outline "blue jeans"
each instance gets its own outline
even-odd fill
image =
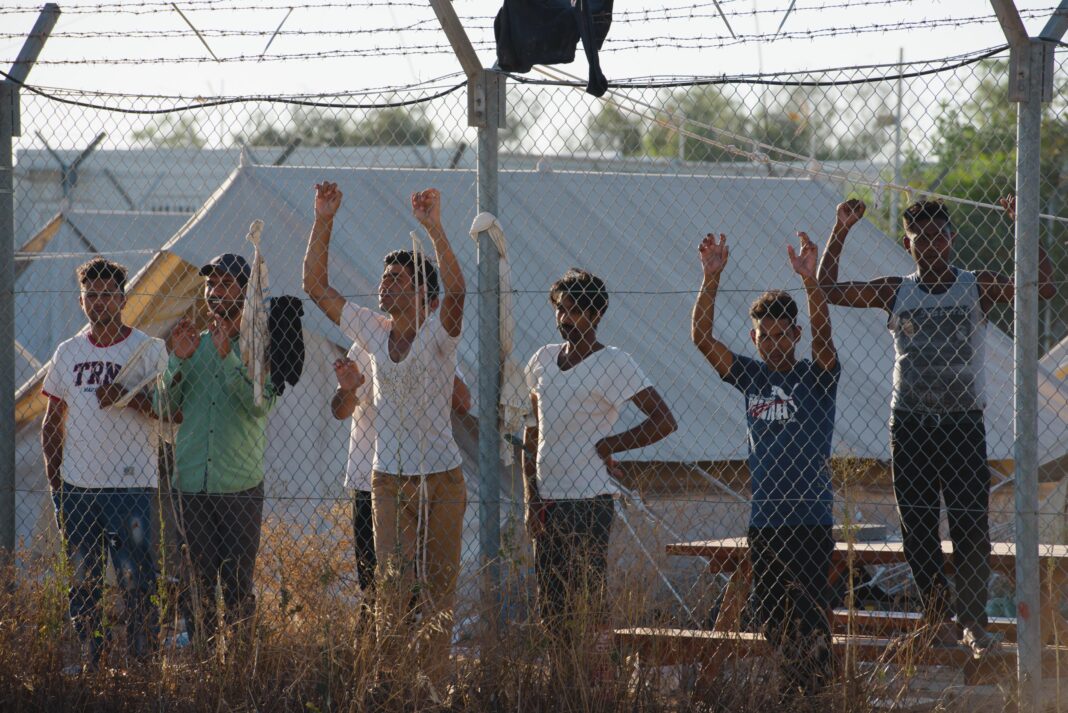
[[[70,616],[91,664],[97,663],[103,646],[110,638],[110,631],[103,631],[101,612],[104,578],[109,553],[116,572],[119,589],[123,598],[128,651],[134,656],[143,657],[152,651],[159,629],[159,609],[151,599],[156,592],[156,567],[150,534],[152,489],[94,489],[77,487],[64,483],[52,495],[58,524],[72,573],[69,601]]]

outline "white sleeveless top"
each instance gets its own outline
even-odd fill
[[[892,409],[896,411],[939,414],[981,410],[985,407],[984,370],[984,353],[986,318],[981,305],[979,287],[974,273],[954,268],[955,280],[947,290],[936,295],[920,287],[918,273],[903,277],[888,319],[888,326],[894,336],[895,350]]]

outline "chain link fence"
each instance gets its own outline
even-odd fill
[[[479,398],[476,239],[476,130],[467,127],[465,86],[459,77],[383,94],[206,102],[173,112],[174,98],[24,91],[16,163],[17,530],[26,592],[59,591],[77,625],[52,632],[70,650],[116,661],[116,653],[221,646],[227,626],[247,619],[261,638],[283,634],[311,649],[332,637],[338,611],[379,630],[372,655],[381,669],[417,653],[434,692],[448,679],[449,641],[462,667],[478,654],[501,661],[502,680],[523,681],[547,657],[507,644],[542,619],[592,678],[627,671],[648,690],[668,687],[663,670],[634,664],[717,662],[681,688],[728,692],[743,673],[759,684],[763,669],[745,668],[767,637],[782,663],[781,685],[808,689],[854,674],[871,686],[870,701],[924,685],[914,666],[854,665],[857,658],[899,664],[910,631],[930,636],[959,667],[991,649],[1010,650],[1014,629],[1012,291],[984,270],[1012,276],[1013,226],[999,200],[1014,192],[1015,106],[1005,99],[1007,57],[989,54],[934,63],[614,88],[597,101],[558,70],[509,80],[499,163],[499,245],[507,260],[503,420],[499,435],[501,578],[493,603],[481,597],[478,415],[496,407]],[[1044,642],[1061,642],[1068,408],[1066,401],[1068,132],[1063,92],[1056,92],[1043,124],[1041,241],[1052,269],[1039,277],[1054,293],[1040,308],[1039,440]],[[103,267],[76,278],[77,267],[100,257],[126,266],[125,296],[117,296]],[[140,394],[128,406],[100,408],[98,390],[115,382]],[[246,234],[262,220],[263,302],[243,288],[262,277]],[[825,272],[827,239],[845,224],[840,276]],[[85,332],[119,308],[136,335]],[[948,215],[919,213],[905,229],[900,218],[913,201],[943,199]],[[920,279],[853,291],[828,285],[915,273]],[[284,330],[286,295],[302,305],[301,330]],[[957,271],[950,286],[932,282],[950,248]],[[397,250],[426,254],[439,269],[428,273]],[[282,391],[275,382],[301,357],[303,370]],[[442,238],[433,217],[432,188],[440,191]],[[939,542],[952,556],[955,573],[944,577]]]

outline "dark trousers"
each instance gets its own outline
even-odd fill
[[[955,612],[961,626],[987,625],[986,604],[990,568],[989,559],[991,548],[988,520],[990,476],[986,458],[986,437],[982,412],[973,412],[934,416],[895,412],[891,424],[891,448],[894,488],[901,521],[904,551],[924,603],[925,618],[931,623],[943,621]],[[940,495],[945,500],[950,537],[952,541],[956,589],[956,608],[952,608],[949,588],[945,577],[940,535]]]
[[[590,617],[591,622],[599,626],[606,619],[607,553],[614,513],[614,502],[609,494],[586,499],[546,501],[544,511],[544,531],[534,540],[535,570],[538,586],[539,609],[543,623],[553,632],[567,634],[574,626],[575,614],[583,613]]]
[[[360,588],[366,595],[374,587],[374,574],[377,561],[375,553],[374,540],[374,529],[371,491],[355,490],[353,494],[352,512],[354,545],[357,577]]]
[[[72,578],[69,594],[69,612],[76,631],[85,648],[90,664],[97,664],[104,644],[110,637],[110,630],[104,629],[101,609],[104,579],[108,556],[114,566],[123,602],[128,652],[140,658],[151,652],[158,633],[158,609],[151,598],[156,594],[157,572],[151,541],[150,515],[153,489],[104,489],[82,488],[63,483],[53,495],[54,507]]]
[[[260,541],[264,493],[262,484],[243,492],[218,494],[180,492],[178,514],[181,531],[188,554],[187,564],[192,568],[187,576],[183,608],[190,634],[194,632],[198,603],[208,635],[213,632],[218,622],[216,607],[216,582],[220,585],[227,621],[234,623],[250,618],[254,611],[253,574]]]
[[[754,617],[762,632],[780,654],[787,685],[812,693],[824,685],[832,672],[831,632],[829,614],[830,591],[829,578],[834,545],[833,532],[830,526],[785,526],[774,528],[750,528],[748,532],[748,548],[752,569],[752,595],[750,600]]]

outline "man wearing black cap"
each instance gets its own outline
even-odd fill
[[[212,318],[208,331],[198,332],[189,318],[179,321],[170,336],[171,355],[164,377],[165,391],[157,401],[161,413],[181,413],[182,418],[177,437],[173,485],[177,492],[180,533],[187,548],[186,564],[191,568],[184,606],[190,635],[199,619],[205,634],[213,632],[217,623],[215,584],[220,581],[227,622],[234,623],[249,619],[254,609],[253,572],[259,545],[263,502],[263,465],[267,416],[277,397],[272,384],[267,379],[261,404],[254,403],[253,386],[240,357],[238,339],[246,287],[252,269],[242,256],[229,253],[218,256],[201,268],[200,274],[206,277],[205,298]]]

